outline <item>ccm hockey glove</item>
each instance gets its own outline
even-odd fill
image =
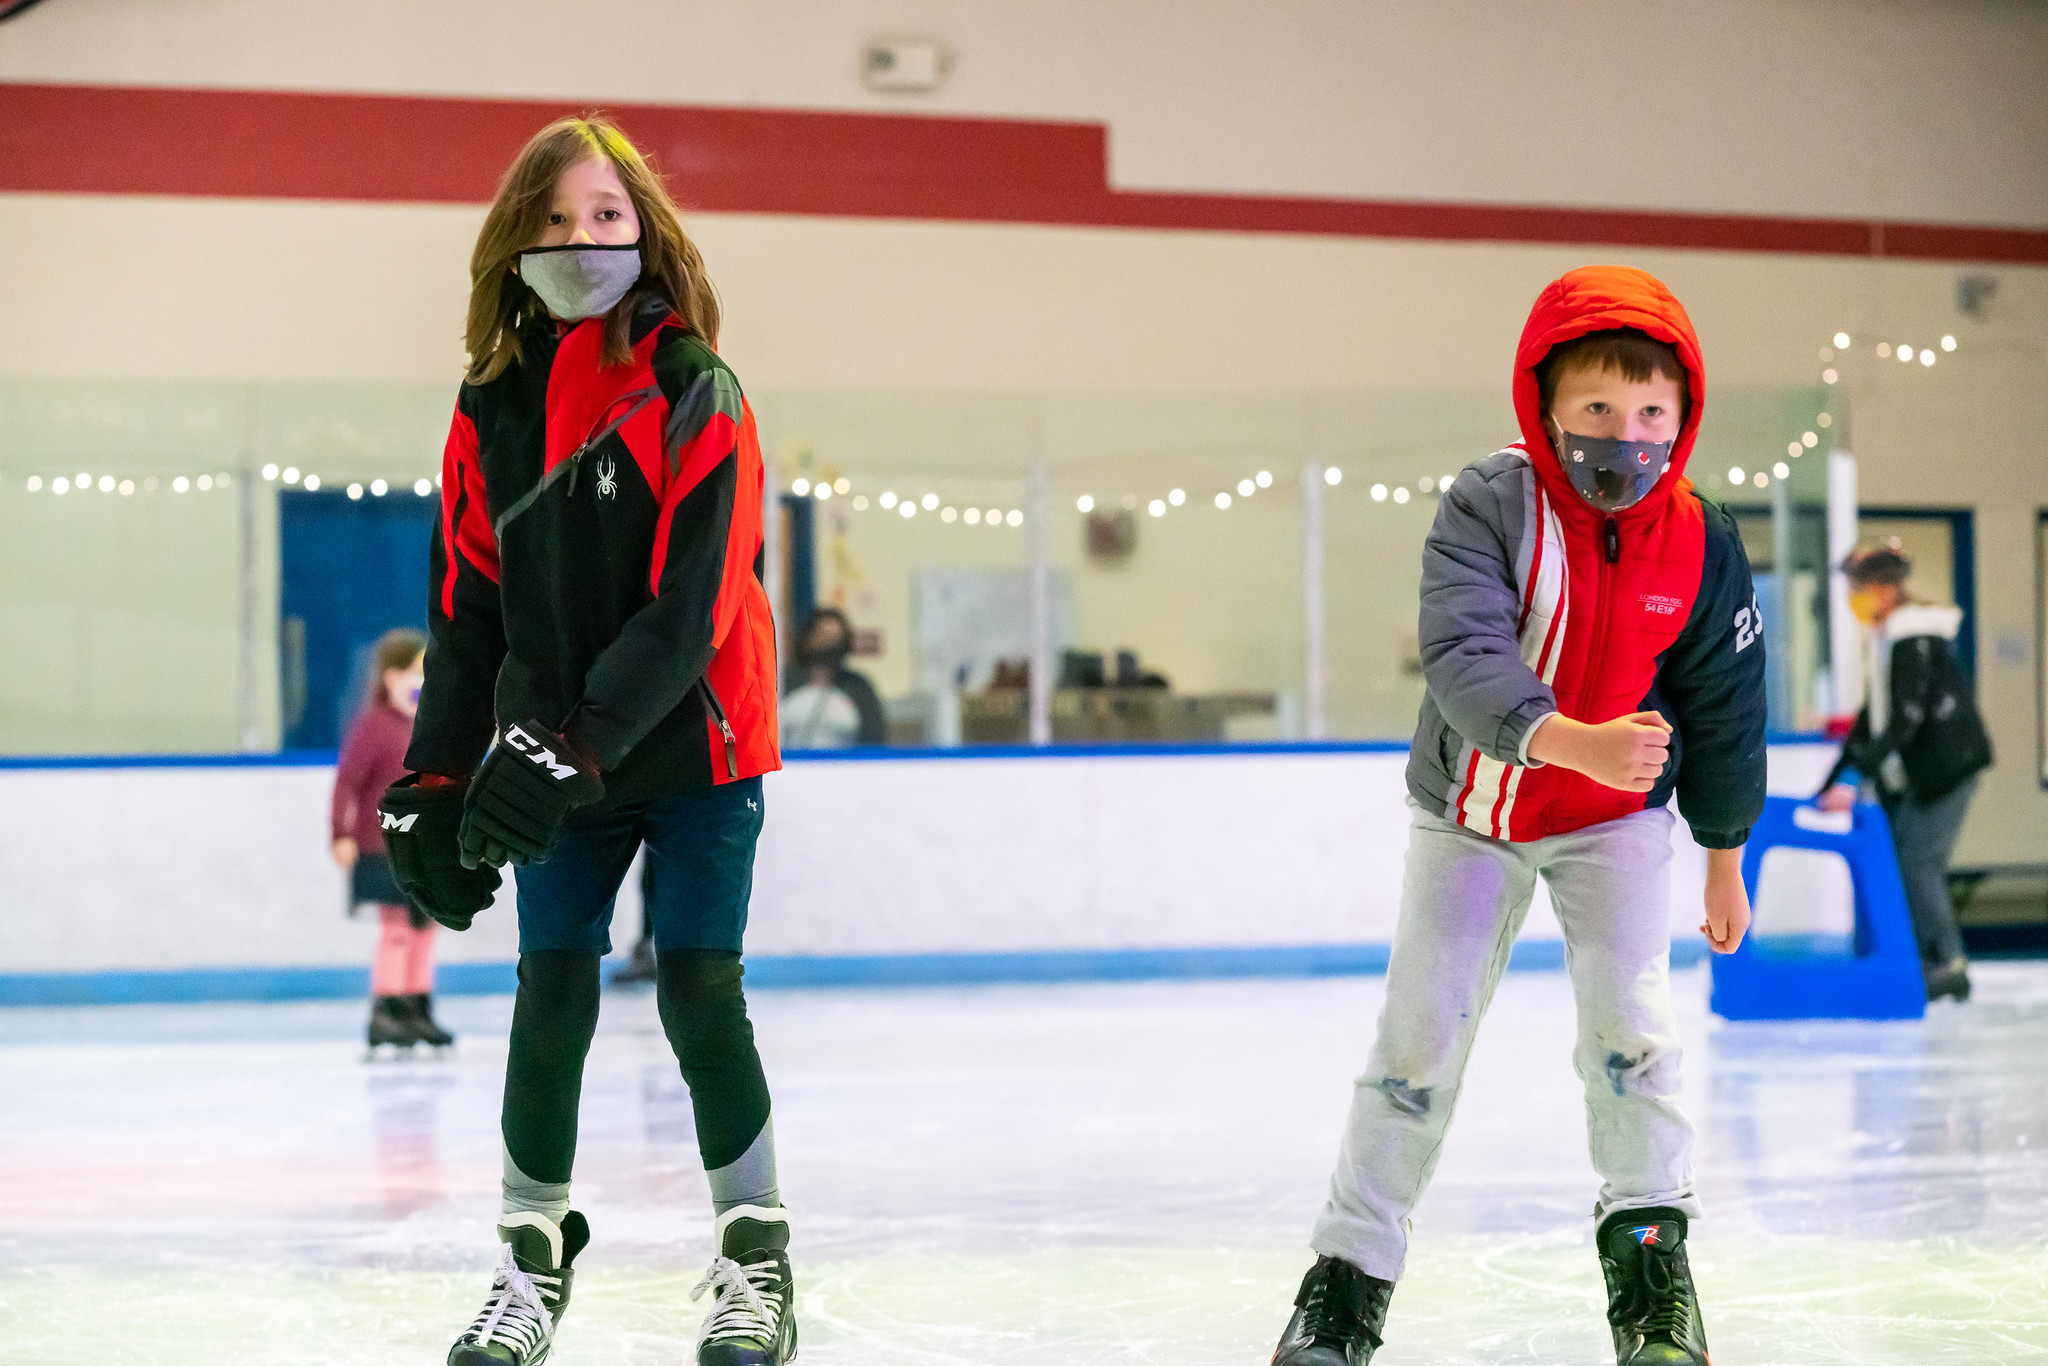
[[[539,863],[547,858],[571,809],[602,800],[604,787],[595,764],[577,753],[565,738],[534,720],[507,727],[469,786],[460,833],[461,857],[464,866]]]
[[[464,867],[458,840],[463,811],[464,789],[458,785],[423,786],[420,774],[410,774],[389,788],[379,805],[380,822],[394,876],[403,892],[421,910],[452,931],[467,930],[475,914],[492,903],[501,879],[497,869]]]

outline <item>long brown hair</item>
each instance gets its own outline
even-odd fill
[[[537,245],[547,224],[555,185],[564,170],[593,155],[611,161],[640,221],[641,278],[604,317],[603,364],[614,365],[628,361],[632,355],[631,320],[649,297],[663,299],[691,330],[715,348],[720,327],[720,304],[698,249],[685,232],[677,208],[660,177],[616,126],[596,113],[558,120],[539,131],[523,148],[505,174],[483,224],[470,263],[472,286],[466,325],[467,379],[476,385],[490,381],[522,357],[517,327],[527,318],[546,315],[544,305],[513,269],[519,254]]]

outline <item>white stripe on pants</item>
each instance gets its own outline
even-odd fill
[[[1315,1252],[1342,1258],[1378,1278],[1398,1279],[1407,1253],[1410,1216],[1433,1173],[1476,1033],[1542,874],[1561,925],[1579,1022],[1574,1064],[1584,1084],[1592,1164],[1604,1181],[1594,1215],[1618,1209],[1668,1205],[1695,1216],[1690,1157],[1693,1130],[1679,1106],[1680,1056],[1669,992],[1669,868],[1673,816],[1667,808],[1643,811],[1571,833],[1518,843],[1485,838],[1411,804],[1413,820],[1385,1002],[1368,1070],[1357,1082],[1329,1198],[1310,1239]]]

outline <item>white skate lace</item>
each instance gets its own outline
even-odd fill
[[[744,1265],[721,1255],[713,1260],[703,1279],[690,1294],[694,1302],[708,1290],[715,1291],[715,1303],[703,1321],[698,1336],[698,1346],[719,1340],[750,1339],[772,1343],[777,1333],[782,1301],[774,1292],[781,1268],[773,1257]]]
[[[513,1348],[522,1360],[542,1341],[552,1336],[553,1323],[546,1302],[559,1298],[560,1277],[528,1274],[518,1266],[511,1246],[506,1243],[494,1278],[491,1297],[465,1334],[463,1339],[484,1346],[499,1343]]]

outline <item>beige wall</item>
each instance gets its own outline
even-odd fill
[[[2047,6],[2001,0],[1721,0],[1707,5],[1648,5],[1621,0],[1411,4],[1387,0],[1036,0],[1002,5],[959,0],[582,0],[570,9],[541,0],[362,0],[346,5],[280,5],[268,0],[63,0],[11,21],[0,44],[0,79],[552,97],[575,103],[642,102],[963,113],[1107,122],[1118,185],[1396,199],[1587,205],[2037,225],[2048,221]],[[876,95],[858,81],[860,44],[883,34],[937,38],[957,54],[952,78],[932,95]]]

